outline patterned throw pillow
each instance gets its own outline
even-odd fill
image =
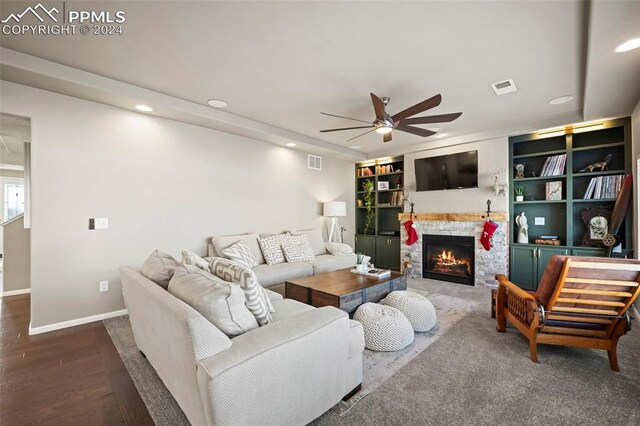
[[[258,262],[248,245],[242,240],[240,240],[235,243],[221,251],[221,254],[227,258],[243,265],[249,268],[252,268],[258,266]]]
[[[281,245],[286,259],[290,263],[310,261],[315,259],[315,254],[308,241],[305,235],[298,236],[291,236]]]
[[[241,287],[245,294],[245,305],[254,316],[260,326],[273,322],[271,313],[275,311],[271,302],[263,287],[259,283],[256,275],[252,270],[227,259],[215,257],[210,259],[209,268],[212,273],[225,281],[237,284]]]
[[[208,272],[209,272],[209,266],[208,262],[193,252],[186,250],[182,250],[182,262],[185,264],[195,266]]]
[[[288,234],[279,234],[277,235],[262,236],[257,239],[263,255],[267,264],[271,265],[285,262],[285,257],[281,246],[288,236]]]

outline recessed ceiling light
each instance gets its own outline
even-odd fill
[[[573,100],[574,99],[573,96],[567,95],[565,96],[563,96],[551,99],[548,103],[551,105],[557,105],[569,102]]]
[[[137,104],[139,105],[135,105],[135,108],[140,111],[147,112],[152,112],[153,110],[153,108],[143,104]]]
[[[207,104],[212,107],[219,108],[223,108],[227,107],[228,103],[224,101],[219,99],[211,99],[207,101]]]
[[[447,133],[440,133],[442,134],[437,134],[436,137],[441,138],[447,136]]]
[[[359,149],[362,147],[359,145],[354,145],[349,148],[353,149]]]
[[[437,127],[432,127],[425,129],[433,132],[438,132],[440,129]]]
[[[291,147],[295,147],[296,145],[296,143],[295,143],[289,142],[291,143],[286,143],[286,146]]]
[[[614,51],[618,53],[622,53],[630,51],[636,49],[640,47],[640,37],[632,39],[631,39],[621,44],[614,49]]]

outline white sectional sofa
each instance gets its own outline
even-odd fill
[[[260,264],[252,269],[256,274],[261,285],[265,288],[269,288],[283,284],[286,280],[324,273],[355,266],[356,262],[356,254],[335,256],[327,252],[319,230],[292,231],[292,235],[306,234],[315,254],[315,259],[307,262],[290,263],[286,262],[270,265],[266,263],[258,242],[260,234],[253,233],[212,237],[208,247],[208,257],[220,256],[221,250],[230,246],[240,240],[246,243]]]
[[[195,310],[163,288],[130,267],[120,269],[123,285],[123,292],[137,346],[147,358],[193,425],[304,425],[321,415],[362,383],[362,355],[364,348],[364,336],[361,324],[350,319],[345,312],[333,307],[316,308],[288,299],[266,289],[275,309],[274,322],[230,338]],[[298,274],[312,274],[315,266],[307,264],[305,269],[295,269]],[[292,276],[294,269],[288,269],[286,273],[282,271],[280,277]]]

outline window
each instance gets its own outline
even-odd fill
[[[4,184],[4,221],[9,220],[23,213],[24,211],[24,184]]]

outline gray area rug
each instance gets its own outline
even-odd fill
[[[365,350],[363,358],[363,383],[361,391],[346,402],[341,402],[332,409],[342,417],[360,401],[376,389],[457,323],[470,313],[477,302],[466,300],[451,296],[431,293],[422,289],[411,288],[412,290],[427,296],[434,305],[438,319],[437,325],[427,333],[416,333],[414,342],[405,349],[395,352],[378,352]],[[189,425],[188,421],[178,405],[164,385],[149,362],[141,355],[136,346],[128,316],[123,316],[104,320],[105,325],[124,363],[151,415],[157,425]]]

